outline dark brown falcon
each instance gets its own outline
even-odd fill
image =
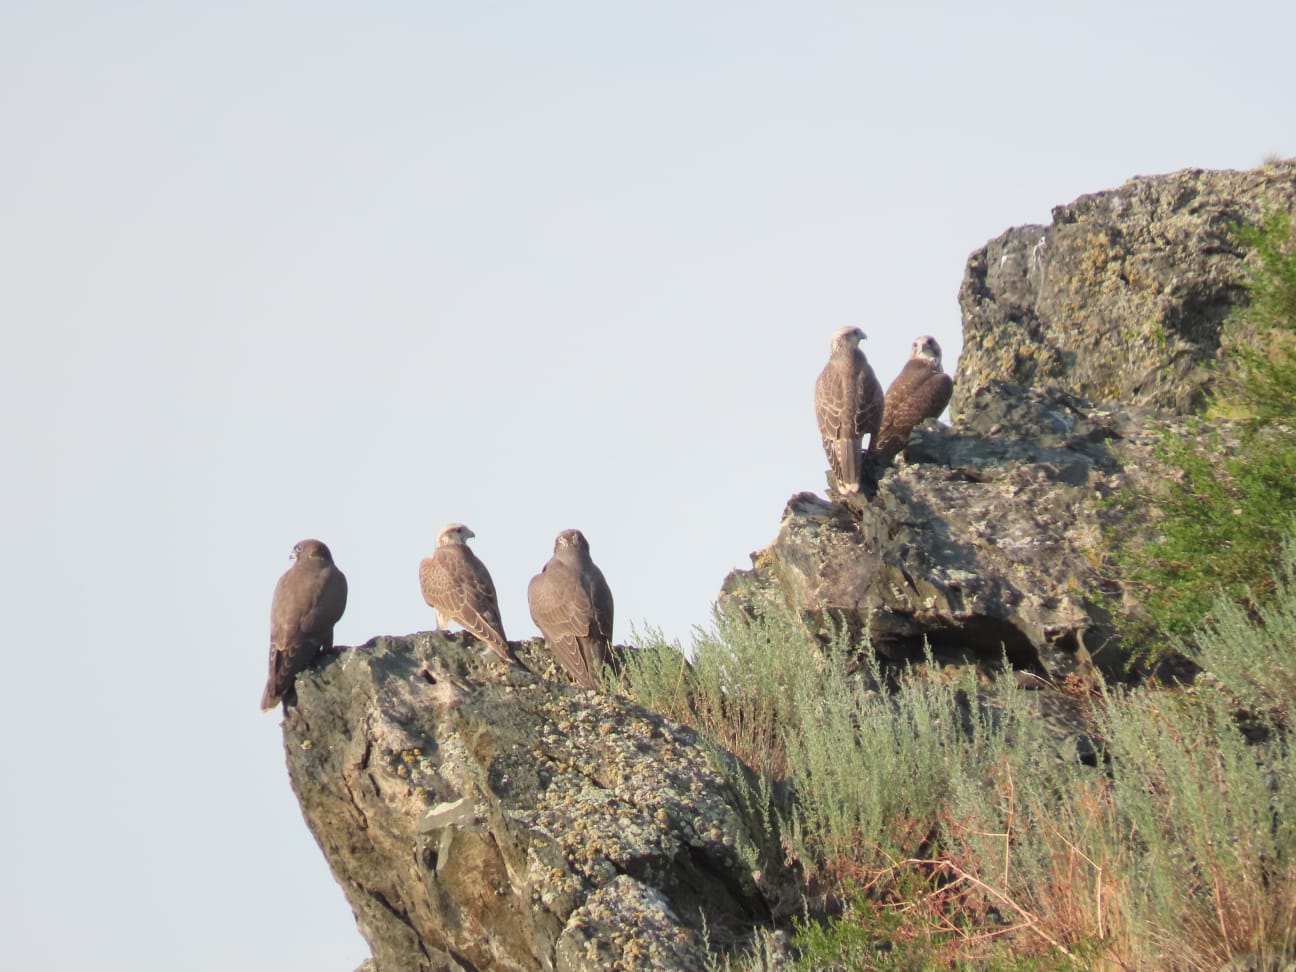
[[[923,335],[913,341],[912,355],[896,378],[887,389],[880,431],[869,448],[878,467],[888,464],[907,444],[911,431],[925,419],[938,417],[948,405],[952,391],[952,378],[942,370],[940,346],[934,337]]]
[[[438,630],[447,627],[450,621],[455,621],[480,641],[485,642],[496,655],[508,663],[521,665],[504,635],[494,584],[485,566],[467,546],[467,540],[476,536],[466,525],[453,523],[442,528],[437,537],[433,554],[421,561],[419,575],[424,600],[435,609]]]
[[[329,548],[320,540],[308,539],[295,544],[290,557],[293,563],[276,584],[271,606],[271,644],[268,679],[261,701],[262,711],[272,708],[282,699],[287,706],[295,697],[294,684],[296,675],[310,666],[321,652],[333,648],[333,629],[345,610],[348,590],[346,578],[334,564]]]
[[[557,534],[553,555],[540,572],[531,579],[528,589],[528,601],[532,618],[540,629],[549,649],[574,681],[586,688],[597,688],[601,668],[609,662],[612,637],[614,608],[611,592],[601,571],[592,561],[588,542],[580,530],[568,529]]]
[[[859,327],[841,327],[833,334],[829,361],[818,377],[815,388],[815,409],[824,447],[839,493],[859,492],[863,436],[876,437],[882,418],[884,392],[858,343],[866,337]]]

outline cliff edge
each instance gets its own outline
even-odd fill
[[[1117,513],[1102,502],[1128,480],[1158,468],[1154,445],[1164,430],[1200,437],[1187,416],[1202,403],[1214,377],[1223,321],[1242,295],[1245,266],[1230,227],[1275,211],[1296,212],[1296,161],[1244,172],[1191,170],[1137,180],[1054,209],[1052,225],[1013,228],[971,255],[960,291],[964,344],[954,382],[950,426],[930,421],[916,431],[895,467],[882,477],[875,496],[843,502],[804,492],[788,501],[774,542],[752,555],[752,569],[732,572],[723,585],[721,601],[753,613],[769,602],[794,613],[819,638],[842,626],[867,637],[882,659],[901,664],[921,662],[929,648],[938,661],[998,665],[1002,659],[1054,681],[1073,675],[1088,681],[1125,672],[1128,656],[1109,614],[1121,591],[1104,578],[1108,551],[1102,524]]]
[[[1241,296],[1244,266],[1228,227],[1271,210],[1296,211],[1296,161],[1245,172],[1188,171],[1137,180],[1054,209],[1051,225],[1013,228],[971,255],[959,295],[965,332],[949,424],[920,426],[873,496],[840,502],[806,491],[788,501],[775,541],[724,581],[721,603],[753,613],[775,604],[822,638],[846,626],[888,662],[1009,663],[1048,682],[1120,673],[1126,657],[1109,614],[1115,590],[1103,579],[1105,496],[1156,465],[1153,442],[1165,428],[1191,434],[1187,417],[1209,390],[1223,320]],[[795,881],[719,767],[731,760],[686,729],[615,695],[578,689],[485,661],[472,638],[420,632],[328,654],[300,677],[282,728],[289,773],[302,810],[382,971],[485,970],[699,969],[776,916]],[[542,646],[524,642],[519,653],[536,670],[548,664]]]
[[[357,923],[381,970],[704,969],[708,948],[736,941],[770,916],[760,877],[763,851],[744,819],[737,799],[693,733],[621,698],[540,679],[484,658],[472,636],[425,633],[382,639],[327,655],[297,680],[297,704],[288,709],[283,728],[289,775],[308,824],[356,915]],[[546,664],[536,643],[522,643],[519,653],[534,666]]]

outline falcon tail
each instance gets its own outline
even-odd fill
[[[860,486],[861,438],[836,439],[834,443],[835,461],[834,472],[837,478],[839,491],[845,493],[859,492]]]
[[[514,650],[511,644],[506,640],[498,642],[494,639],[490,639],[488,643],[492,651],[500,658],[504,661],[517,667],[526,668]]]
[[[261,712],[268,711],[276,706],[280,701],[280,697],[275,693],[273,684],[267,684],[266,688],[264,689],[260,704]]]

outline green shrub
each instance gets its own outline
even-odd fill
[[[1121,633],[1142,659],[1157,653],[1164,633],[1184,639],[1206,619],[1220,594],[1248,604],[1261,604],[1272,594],[1271,571],[1283,539],[1296,523],[1296,349],[1296,245],[1289,216],[1270,216],[1258,226],[1235,228],[1237,238],[1253,255],[1246,284],[1247,302],[1226,320],[1222,336],[1224,365],[1216,381],[1212,410],[1233,420],[1217,426],[1194,425],[1163,434],[1154,454],[1167,473],[1161,479],[1127,486],[1113,500],[1126,514],[1111,532],[1118,579],[1143,610],[1127,616]]]
[[[1232,367],[1225,377],[1220,396],[1224,404],[1239,409],[1251,425],[1285,424],[1293,419],[1293,394],[1296,390],[1296,238],[1289,213],[1272,213],[1259,224],[1238,226],[1234,232],[1240,243],[1251,252],[1254,262],[1246,281],[1247,303],[1231,315],[1223,336],[1223,350]]]
[[[1271,603],[1257,616],[1234,603],[1219,602],[1187,648],[1207,671],[1190,689],[1136,689],[1070,697],[1102,745],[1098,766],[1078,761],[1074,744],[1051,733],[1041,716],[1040,702],[1058,696],[1055,687],[1023,692],[1011,672],[939,672],[930,664],[909,672],[887,691],[877,669],[855,670],[865,646],[817,645],[796,621],[773,611],[758,619],[718,616],[711,630],[694,634],[692,666],[661,640],[636,655],[624,672],[622,688],[648,705],[663,701],[721,746],[726,739],[745,745],[765,784],[755,786],[731,761],[721,763],[806,876],[804,917],[792,929],[800,968],[1215,969],[1240,956],[1260,962],[1296,957],[1296,755],[1291,746],[1296,713],[1296,546],[1288,545]],[[766,968],[767,955],[752,957],[750,968]]]
[[[1296,250],[1290,220],[1278,216],[1237,234],[1254,255],[1247,303],[1225,325],[1225,361],[1214,406],[1229,422],[1161,440],[1158,457],[1173,474],[1130,490],[1118,500],[1151,535],[1127,536],[1116,543],[1121,579],[1145,608],[1138,634],[1192,656],[1205,672],[1190,688],[1123,689],[1089,697],[1077,686],[1069,703],[1086,717],[1102,758],[1090,766],[1046,727],[1039,704],[1061,689],[1020,690],[1011,671],[940,673],[929,660],[888,687],[868,647],[839,636],[823,647],[793,617],[772,608],[757,618],[716,613],[711,628],[694,632],[690,664],[679,647],[652,631],[622,673],[620,690],[698,731],[757,771],[756,783],[732,761],[720,761],[750,811],[805,877],[803,918],[792,927],[798,967],[808,969],[1219,969],[1223,964],[1274,969],[1296,960],[1296,551],[1292,541],[1296,503]],[[751,969],[774,967],[768,936],[749,960]]]

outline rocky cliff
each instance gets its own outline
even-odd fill
[[[1014,227],[970,256],[959,294],[964,339],[951,410],[956,417],[973,413],[976,397],[997,380],[1025,387],[1057,387],[1090,404],[1114,403],[1183,412],[1198,404],[1210,376],[1206,367],[1219,349],[1221,323],[1240,296],[1241,254],[1229,228],[1236,222],[1256,222],[1266,212],[1296,210],[1296,163],[1290,160],[1247,171],[1186,170],[1166,175],[1133,179],[1117,189],[1091,194],[1054,209],[1051,225]]]
[[[614,695],[582,690],[504,667],[483,657],[472,637],[425,633],[403,638],[385,638],[330,654],[297,681],[298,702],[286,712],[283,728],[289,775],[308,824],[354,911],[358,925],[383,972],[480,969],[520,970],[704,969],[708,946],[722,948],[770,917],[761,877],[765,852],[745,821],[737,799],[694,734]],[[549,662],[526,642],[519,654],[540,672]]]
[[[1128,183],[1057,208],[1051,225],[1014,228],[971,255],[960,293],[965,335],[949,425],[922,426],[872,496],[842,504],[805,491],[788,501],[775,541],[724,582],[721,601],[752,612],[774,602],[821,636],[845,624],[893,663],[920,660],[929,648],[939,661],[1010,662],[1049,681],[1119,672],[1123,659],[1104,592],[1103,497],[1153,462],[1150,445],[1157,430],[1179,426],[1209,384],[1222,321],[1241,294],[1242,263],[1228,224],[1273,209],[1296,210],[1296,162],[1245,172],[1187,171]],[[284,743],[293,788],[382,972],[466,970],[696,969],[771,918],[791,881],[745,806],[716,767],[731,758],[705,747],[693,733],[614,695],[585,691],[486,662],[469,639],[424,633],[332,653],[298,679],[298,702],[284,717]],[[543,649],[523,644],[520,652],[534,666],[545,664]]]
[[[1151,446],[1160,430],[1185,426],[1184,415],[1202,401],[1220,345],[1220,324],[1242,294],[1243,262],[1229,226],[1274,211],[1296,211],[1296,161],[1245,172],[1189,170],[1141,180],[1055,208],[1052,225],[1013,228],[971,255],[960,292],[965,343],[955,378],[951,425],[928,424],[916,432],[896,468],[883,475],[876,497],[843,505],[806,492],[789,500],[774,543],[752,556],[753,568],[727,577],[721,599],[750,611],[769,601],[795,612],[820,636],[843,624],[867,635],[881,656],[899,662],[919,661],[928,645],[939,660],[1008,661],[1053,679],[1121,672],[1126,659],[1108,613],[1115,591],[1103,581],[1105,496],[1156,463]]]

